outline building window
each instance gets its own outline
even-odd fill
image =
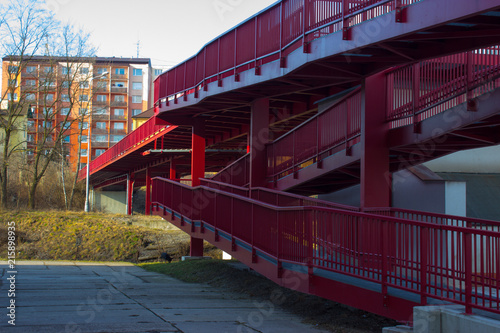
[[[105,135],[96,135],[95,137],[95,141],[98,142],[106,142],[107,140]]]
[[[63,142],[66,143],[70,143],[70,136],[64,136],[63,138]]]
[[[30,101],[34,101],[36,99],[36,95],[33,93],[30,93],[26,94],[26,100]]]
[[[17,87],[18,83],[17,79],[9,79],[8,82],[8,86],[12,88],[13,88]]]
[[[88,122],[80,122],[79,125],[79,129],[88,129]]]
[[[117,142],[123,139],[124,137],[124,135],[113,135],[112,138],[112,142]]]
[[[107,108],[100,108],[94,107],[93,109],[93,113],[96,115],[105,115],[109,114],[107,112]]]
[[[88,95],[84,94],[79,96],[79,101],[88,101]]]
[[[79,73],[82,74],[88,74],[89,72],[89,68],[87,67],[82,67],[79,69]]]
[[[44,114],[47,115],[52,115],[53,113],[53,108],[46,108],[46,106],[43,110]]]
[[[70,112],[70,108],[61,108],[61,112],[60,110],[61,115],[65,115],[64,116],[69,114]]]
[[[104,122],[96,122],[96,127],[97,129],[101,129],[105,130],[106,128],[106,123]]]
[[[34,73],[36,72],[36,68],[38,67],[34,66],[27,66],[26,69],[26,73]]]
[[[142,111],[141,109],[133,109],[132,111],[132,115],[135,116],[143,112]]]
[[[61,122],[61,127],[63,131],[67,130],[71,128],[71,123],[67,122],[63,122],[62,124]]]
[[[132,103],[142,103],[142,96],[138,95],[133,95],[132,98]]]
[[[107,100],[107,95],[97,95],[96,100],[98,102],[106,102]]]
[[[133,82],[132,85],[132,89],[135,90],[142,90],[142,82]]]
[[[10,65],[9,67],[8,65],[8,73],[12,74],[16,74],[17,73],[19,68],[18,66],[14,66]]]
[[[68,94],[62,94],[61,96],[61,100],[64,102],[70,102],[70,98]]]
[[[101,89],[107,89],[107,82],[103,81],[99,81],[97,82],[96,83],[96,88]]]
[[[44,67],[43,70],[44,73],[48,74],[53,73],[53,67]]]
[[[54,99],[54,95],[52,94],[49,94],[45,95],[45,101],[47,101],[52,102]]]
[[[101,75],[105,73],[107,73],[107,69],[102,67],[100,67],[96,69],[97,74]]]
[[[62,67],[62,73],[63,75],[67,75],[71,73],[71,68],[67,67]]]
[[[138,69],[134,68],[133,71],[133,76],[142,76],[143,72],[142,74],[142,69]]]
[[[124,109],[114,109],[114,116],[124,116]]]
[[[122,95],[115,95],[114,97],[114,101],[117,102],[123,102],[125,101],[125,97]]]
[[[36,86],[36,80],[26,80],[26,86],[30,86],[32,87]]]
[[[118,75],[125,75],[125,68],[115,68],[115,74]]]
[[[50,121],[43,121],[42,123],[42,127],[45,128],[52,128],[52,122]]]
[[[88,137],[86,135],[82,135],[81,138],[81,142],[83,143],[87,143],[88,141]]]
[[[33,127],[35,126],[35,122],[34,120],[31,120],[27,121],[27,126],[29,127]]]
[[[17,93],[8,93],[8,100],[13,101],[17,100]]]
[[[85,89],[89,88],[89,82],[87,81],[83,81],[79,83],[79,85],[81,89]]]
[[[35,142],[35,139],[33,134],[28,134],[27,137],[27,141],[30,142]]]
[[[114,123],[113,125],[113,129],[118,130],[123,130],[124,128],[124,123],[118,122],[120,123]]]
[[[163,69],[154,69],[154,75],[157,76],[161,75],[163,71],[161,70]]]
[[[87,156],[87,149],[81,149],[81,156]]]
[[[88,109],[86,108],[79,108],[79,115],[86,115],[88,113]]]
[[[105,152],[105,149],[96,149],[95,152],[95,156],[99,156]]]

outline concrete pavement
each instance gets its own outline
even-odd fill
[[[25,333],[35,332],[40,333],[51,332],[74,333],[115,332],[153,333],[174,332],[196,333],[253,332],[271,333],[280,332],[292,333],[297,332],[324,332],[302,323],[300,319],[278,308],[271,294],[269,301],[258,301],[242,295],[221,291],[207,285],[185,283],[161,274],[147,271],[126,263],[43,262],[17,262],[14,271],[9,268],[6,262],[0,262],[0,332]]]

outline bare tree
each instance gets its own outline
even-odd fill
[[[66,23],[46,44],[46,52],[45,59],[49,61],[48,75],[39,81],[44,83],[46,91],[40,90],[41,96],[53,96],[42,100],[43,113],[37,112],[43,118],[42,127],[38,132],[37,143],[33,153],[33,157],[28,169],[31,175],[29,182],[29,207],[34,209],[36,190],[50,163],[56,160],[59,155],[65,156],[68,152],[58,150],[64,147],[63,141],[79,133],[78,139],[80,143],[82,138],[80,124],[89,111],[80,112],[80,110],[89,110],[91,92],[90,83],[92,79],[92,65],[94,61],[94,50],[88,42],[89,36],[81,31],[77,31],[70,25]],[[77,106],[79,111],[75,114]],[[66,198],[68,203],[72,202]]]
[[[22,72],[42,47],[44,38],[52,33],[56,27],[53,15],[43,8],[43,2],[38,0],[11,0],[7,6],[1,8],[3,20],[0,29],[1,48],[4,54],[12,55],[4,77],[7,77],[7,87],[1,97],[1,104],[5,110],[0,118],[0,129],[3,133],[3,142],[0,164],[0,202],[3,207],[7,207],[9,162],[13,155],[21,151],[25,142],[13,142],[13,135],[23,127],[21,120],[24,116],[25,112],[29,112],[29,100],[26,96],[27,92],[20,88],[20,78]]]

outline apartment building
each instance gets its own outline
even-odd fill
[[[51,135],[55,137],[60,130],[68,133],[63,138],[64,152],[73,168],[77,169],[79,152],[81,148],[80,167],[85,166],[89,157],[93,159],[127,135],[133,128],[133,117],[151,108],[153,99],[153,79],[161,73],[161,69],[153,69],[149,58],[133,58],[99,57],[80,59],[68,62],[68,59],[57,59],[41,56],[32,57],[28,62],[21,63],[19,58],[14,56],[3,57],[2,74],[2,95],[11,103],[25,103],[30,111],[26,128],[27,148],[28,156],[33,153],[41,139],[41,134],[46,127],[57,128]],[[51,148],[50,143],[53,138],[49,137],[44,144],[44,148]],[[88,127],[90,123],[90,138]]]

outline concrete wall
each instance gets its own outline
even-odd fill
[[[447,172],[470,173],[500,173],[500,145],[491,147],[469,150],[457,152],[435,160],[423,164],[435,172]]]
[[[405,332],[426,333],[500,333],[500,322],[498,316],[492,315],[488,317],[477,315],[468,315],[464,314],[465,310],[463,306],[451,305],[443,306],[423,306],[415,307],[413,311],[413,327],[401,326],[386,328],[383,329],[383,333],[400,333]]]
[[[95,191],[94,198],[94,205],[95,209],[104,211],[109,213],[120,214],[126,214],[126,191]]]

